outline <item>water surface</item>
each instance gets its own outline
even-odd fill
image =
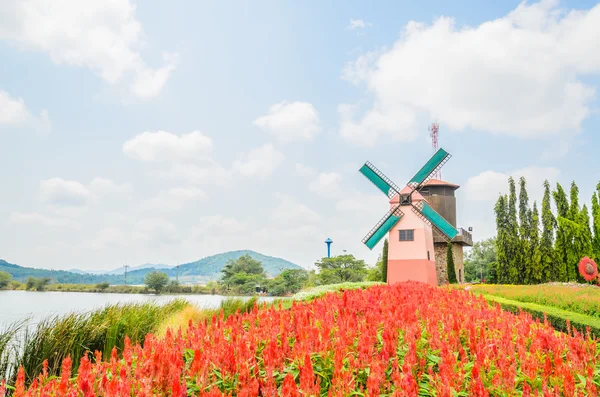
[[[135,302],[166,302],[178,298],[183,298],[201,308],[216,308],[225,297],[218,295],[168,295],[134,294],[92,293],[70,292],[45,292],[23,291],[0,291],[0,329],[8,324],[28,318],[33,325],[43,318],[74,312],[85,312],[101,308],[108,304]],[[260,299],[273,299],[266,297]]]

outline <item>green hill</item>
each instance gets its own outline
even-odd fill
[[[202,283],[220,278],[220,271],[229,260],[234,260],[246,254],[261,262],[269,276],[274,276],[287,269],[302,269],[302,267],[283,259],[265,255],[249,250],[239,250],[218,254],[203,258],[197,261],[180,265],[179,270],[175,267],[168,269],[160,269],[172,278],[176,277],[179,271],[179,280],[184,283]],[[5,271],[11,274],[15,280],[24,281],[30,276],[38,278],[43,277],[52,277],[54,281],[61,283],[71,283],[94,284],[106,281],[114,285],[124,284],[124,278],[122,274],[89,274],[70,271],[32,268],[12,264],[0,259],[0,271]],[[145,268],[127,272],[127,284],[142,284],[146,275],[154,270],[154,268]]]

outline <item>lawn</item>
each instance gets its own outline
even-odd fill
[[[83,356],[77,377],[71,374],[71,360],[65,360],[61,377],[54,378],[43,375],[27,390],[18,377],[16,396],[118,395],[157,396],[352,396],[518,396],[541,395],[595,396],[600,383],[599,361],[596,342],[579,335],[555,332],[553,328],[535,321],[526,312],[515,315],[490,305],[482,298],[463,290],[431,287],[416,283],[404,283],[391,286],[379,285],[323,295],[309,301],[293,301],[289,310],[270,305],[257,305],[250,311],[190,323],[183,332],[167,330],[163,339],[148,335],[143,346],[126,343],[121,359],[117,354],[93,360],[91,356]]]
[[[566,284],[556,283],[554,284],[532,285],[500,285],[484,284],[471,286],[470,290],[477,293],[487,294],[521,302],[525,302],[554,307],[560,309],[590,316],[600,318],[600,287],[583,284]]]

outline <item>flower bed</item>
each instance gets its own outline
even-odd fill
[[[62,377],[50,379],[42,374],[27,391],[20,375],[15,396],[131,396],[258,396],[351,396],[414,396],[421,395],[454,396],[456,391],[471,396],[545,395],[595,396],[600,378],[595,342],[576,333],[572,335],[556,333],[551,327],[534,321],[526,314],[515,315],[489,306],[484,300],[464,291],[436,288],[416,283],[406,283],[391,287],[381,286],[329,294],[309,302],[294,302],[289,310],[263,307],[244,314],[189,325],[185,333],[168,333],[161,341],[149,334],[143,347],[126,345],[121,360],[116,354],[93,363],[84,356],[77,378],[71,379],[70,360],[64,361]]]

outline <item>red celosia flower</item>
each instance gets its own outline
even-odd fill
[[[595,279],[598,275],[598,269],[596,264],[593,260],[588,257],[584,257],[579,264],[579,272],[582,277],[587,281],[591,281]]]

